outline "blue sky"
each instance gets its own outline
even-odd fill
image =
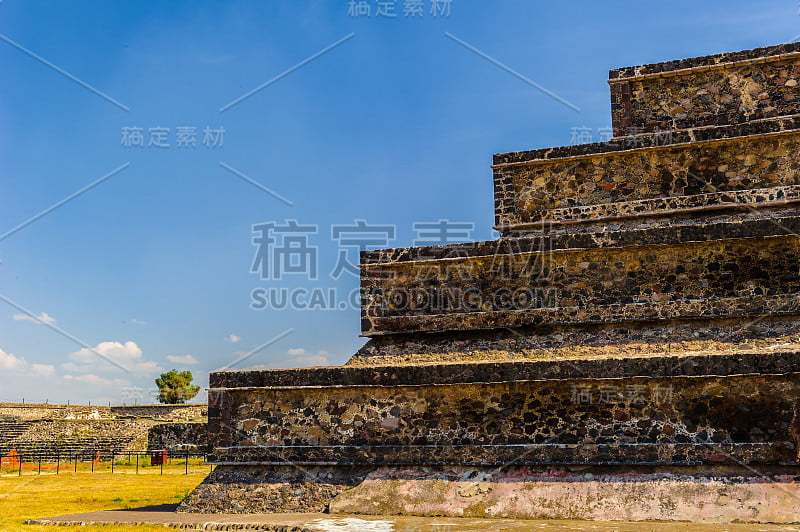
[[[331,239],[331,226],[366,223],[397,226],[389,247],[412,245],[415,222],[473,222],[472,240],[492,239],[491,154],[571,143],[571,128],[586,126],[595,132],[610,125],[607,71],[612,68],[776,44],[799,37],[798,1],[551,2],[454,0],[431,14],[433,0],[424,0],[422,16],[404,16],[405,0],[393,1],[395,18],[378,15],[378,1],[369,0],[370,15],[353,16],[347,1],[132,2],[4,0],[0,3],[0,202],[0,234],[4,234],[105,176],[100,182],[0,241],[0,401],[149,402],[153,379],[164,368],[190,369],[204,386],[209,372],[244,357],[235,367],[285,367],[343,363],[361,344],[358,308],[339,309],[340,300],[358,286],[354,275],[330,276],[341,250],[356,254]],[[319,228],[305,243],[316,247],[318,279],[302,272],[271,280],[250,271],[258,248],[253,245],[253,225],[291,220]],[[254,309],[253,290],[337,292],[335,309]],[[478,50],[579,108],[578,112],[478,55]],[[141,128],[144,146],[125,146],[123,128]],[[266,83],[264,88],[222,111],[225,106]],[[187,143],[193,138],[196,146],[177,145],[180,127]],[[267,82],[306,60],[305,64],[271,83]],[[277,341],[245,356],[277,336]],[[48,324],[28,318],[27,310]]]

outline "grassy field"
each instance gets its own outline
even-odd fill
[[[109,509],[125,509],[180,502],[208,473],[183,475],[183,467],[170,466],[164,470],[164,474],[87,473],[33,474],[23,471],[23,476],[6,475],[0,476],[0,531],[50,531],[63,529],[63,527],[24,525],[26,519],[49,517],[66,514]],[[142,530],[166,530],[161,526],[108,526],[73,527],[80,530],[100,532]]]

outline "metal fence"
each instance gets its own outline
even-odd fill
[[[10,453],[0,459],[0,475],[13,475],[77,473],[102,473],[153,474],[191,474],[207,473],[213,470],[213,465],[207,464],[207,453],[194,451],[168,451],[161,451],[83,451],[61,455],[57,452],[43,451],[39,453]]]

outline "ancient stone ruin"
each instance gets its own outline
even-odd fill
[[[104,460],[113,458],[114,454],[138,452],[153,449],[173,451],[205,452],[207,438],[206,405],[176,405],[96,406],[0,403],[0,457],[13,452],[21,456],[26,463],[39,460],[74,459],[78,457],[91,457],[98,453]]]
[[[352,513],[534,518],[775,522],[800,522],[800,238],[800,90],[800,44],[791,44],[610,71],[614,139],[601,143],[500,154],[493,158],[497,241],[375,251],[362,253],[362,334],[370,340],[344,367],[217,373],[211,375],[209,426],[215,471],[184,501],[183,510],[203,512],[323,511]]]

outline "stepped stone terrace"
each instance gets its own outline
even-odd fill
[[[94,456],[97,452],[105,460],[115,453],[141,451],[155,448],[173,450],[206,450],[207,405],[157,405],[105,407],[99,406],[0,403],[0,455],[6,455],[13,450],[28,459],[54,460],[61,458],[80,456],[85,457]]]
[[[363,346],[344,367],[212,373],[209,397],[209,433],[216,470],[183,502],[183,511],[216,512],[301,511],[482,517],[729,522],[800,522],[800,252],[800,181],[797,152],[800,141],[800,45],[793,44],[613,70],[609,77],[614,137],[610,142],[498,154],[493,159],[496,241],[362,252],[361,266]]]

